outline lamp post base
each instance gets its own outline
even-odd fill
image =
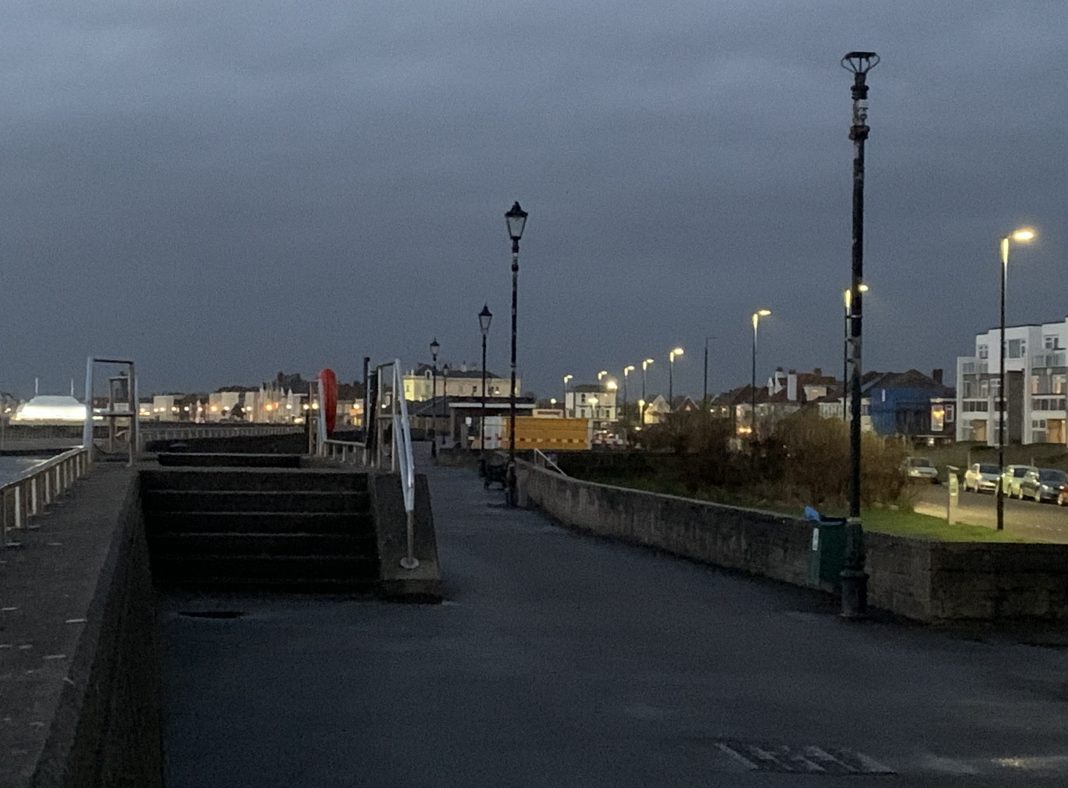
[[[862,620],[868,618],[867,589],[869,575],[865,570],[866,557],[864,547],[863,532],[860,519],[851,517],[847,519],[844,565],[840,574],[841,588],[841,618],[849,620]]]

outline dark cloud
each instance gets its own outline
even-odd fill
[[[503,372],[508,363],[509,258],[503,213],[516,198],[531,212],[520,271],[520,366],[530,388],[552,394],[567,371],[581,379],[653,356],[652,389],[664,387],[667,350],[681,343],[688,353],[676,366],[676,389],[700,393],[703,340],[710,335],[713,389],[748,380],[751,311],[765,305],[775,312],[762,326],[761,366],[838,369],[841,357],[841,290],[848,284],[850,219],[849,75],[837,66],[845,50],[871,47],[885,58],[872,75],[868,179],[866,367],[948,367],[996,317],[998,234],[1025,220],[1041,228],[1039,243],[1015,253],[1009,292],[1010,321],[1063,319],[1064,106],[1055,83],[1068,58],[1060,41],[1068,12],[1059,2],[849,2],[483,3],[295,3],[15,3],[0,34],[0,251],[6,271],[0,291],[0,387],[27,392],[34,374],[62,389],[89,352],[126,353],[140,361],[146,389],[193,389],[331,365],[350,378],[364,356],[419,361],[436,335],[449,362],[479,358],[478,310],[487,301],[496,316],[490,339],[491,366]]]

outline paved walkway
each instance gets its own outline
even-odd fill
[[[500,492],[485,492],[472,471],[432,468],[429,473],[448,602],[436,607],[312,597],[169,597],[163,602],[168,786],[465,786],[914,785],[1068,785],[1068,651],[891,623],[849,624],[838,619],[833,601],[813,592],[746,578],[652,552],[584,537],[556,527],[535,512],[506,510]],[[216,609],[240,611],[240,619],[204,619],[181,614]]]

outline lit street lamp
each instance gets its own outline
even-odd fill
[[[1004,474],[1005,414],[1005,358],[1006,350],[1005,327],[1005,296],[1010,245],[1014,241],[1018,243],[1027,243],[1034,239],[1035,233],[1031,228],[1021,228],[1002,238],[1000,242],[1001,273],[1000,286],[999,374],[998,397],[998,456],[999,474]],[[1000,475],[996,493],[996,528],[999,532],[1004,529],[1004,491]]]
[[[870,130],[867,124],[868,108],[868,88],[865,75],[880,61],[875,52],[853,51],[841,58],[841,65],[855,76],[851,90],[853,122],[848,135],[854,146],[853,162],[850,330],[850,426],[851,486],[850,505],[846,528],[846,543],[841,580],[841,596],[842,616],[846,618],[861,618],[867,615],[867,578],[861,519],[861,393],[862,327],[863,303],[861,287],[864,278],[863,259],[865,143]]]
[[[569,374],[563,375],[564,410],[564,414],[565,418],[567,417],[567,399],[568,385],[569,381],[573,379],[573,375]]]
[[[646,390],[646,372],[648,367],[654,363],[654,359],[647,358],[642,361],[642,391],[641,404],[639,410],[639,426],[644,428],[644,413],[647,405]]]
[[[507,502],[511,506],[517,505],[515,455],[516,384],[517,326],[517,289],[519,265],[519,243],[523,234],[528,215],[516,201],[505,215],[508,233],[512,243],[512,298],[511,321],[511,375],[509,425],[509,454]]]
[[[673,412],[673,367],[675,358],[684,354],[684,350],[680,347],[677,347],[669,351],[668,357],[669,361],[669,391],[668,404],[669,412]]]
[[[626,426],[627,408],[627,384],[629,373],[635,371],[635,365],[628,365],[623,368],[623,403],[622,418],[624,430]]]
[[[843,421],[848,419],[847,401],[846,390],[848,383],[848,366],[850,334],[851,300],[852,289],[847,289],[843,292],[844,314],[845,312],[844,327],[843,364],[843,396],[842,415]],[[869,286],[862,283],[859,287],[860,293],[865,293],[869,291]]]
[[[430,430],[431,450],[432,457],[437,457],[436,424],[435,402],[436,396],[436,377],[437,371],[436,364],[440,345],[435,337],[430,344],[430,348],[432,356],[432,394],[430,406],[431,424]]]
[[[492,314],[488,308],[486,303],[478,315],[482,344],[482,374],[481,397],[480,430],[480,467],[484,475],[485,429],[486,397],[486,386],[487,378],[486,365],[487,337],[492,319]]]
[[[756,370],[758,339],[758,328],[760,319],[771,315],[771,311],[765,308],[755,311],[752,315],[753,339],[752,343],[751,406],[750,439],[755,440],[757,436],[756,425]]]

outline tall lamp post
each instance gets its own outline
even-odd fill
[[[437,371],[436,364],[440,345],[435,337],[430,344],[430,348],[432,356],[432,394],[430,410],[431,412],[431,425],[430,432],[432,457],[437,457],[436,420],[435,400],[436,398],[436,377]]]
[[[485,429],[486,397],[487,369],[486,371],[487,337],[492,319],[492,315],[486,303],[478,315],[482,344],[482,371],[481,394],[480,429],[480,467],[484,475]]]
[[[684,350],[680,347],[677,347],[669,351],[668,357],[669,361],[669,396],[668,400],[669,412],[673,412],[673,367],[675,358],[684,354]]]
[[[654,363],[654,359],[650,358],[646,358],[642,362],[641,366],[642,370],[642,399],[639,415],[640,426],[644,429],[644,413],[647,405],[646,384],[646,372],[648,367]]]
[[[573,379],[573,374],[567,374],[563,376],[564,409],[564,413],[565,419],[567,416],[567,401],[568,385],[569,381]]]
[[[854,146],[853,164],[850,323],[850,426],[851,490],[849,514],[846,527],[846,543],[841,582],[842,617],[859,618],[867,615],[867,584],[866,561],[861,520],[861,409],[862,309],[864,207],[865,143],[870,130],[867,124],[868,108],[868,88],[865,75],[880,61],[875,52],[853,51],[841,58],[841,66],[855,75],[851,91],[853,121],[848,135]]]
[[[519,243],[523,234],[528,215],[516,200],[513,205],[505,215],[508,233],[512,243],[512,297],[511,320],[511,375],[509,421],[509,455],[507,503],[514,507],[517,503],[515,455],[516,384],[517,328],[517,288],[519,265]]]
[[[709,353],[708,344],[710,339],[716,339],[711,336],[706,336],[704,344],[704,354],[703,377],[704,386],[703,387],[702,410],[707,412],[708,408],[708,369]]]
[[[849,351],[851,304],[851,289],[847,289],[843,291],[844,314],[843,370],[843,394],[842,415],[843,421],[848,421],[848,416],[846,388],[848,385],[848,367]],[[864,293],[868,292],[869,288],[866,284],[861,284],[859,288],[860,292]]]
[[[998,450],[999,482],[997,488],[996,513],[996,528],[999,532],[1004,529],[1004,493],[1001,477],[1004,471],[1005,417],[1005,358],[1006,350],[1005,327],[1005,297],[1009,254],[1011,242],[1026,243],[1032,241],[1036,234],[1031,228],[1021,228],[1002,238],[1000,242],[1001,275],[1000,284],[999,375],[998,398]]]
[[[623,403],[622,418],[624,429],[626,428],[628,391],[627,386],[629,373],[635,371],[635,365],[628,365],[623,368]]]
[[[754,312],[751,317],[753,330],[752,351],[751,382],[751,411],[750,440],[756,440],[756,372],[758,337],[758,329],[760,319],[771,315],[771,310],[764,308]]]

